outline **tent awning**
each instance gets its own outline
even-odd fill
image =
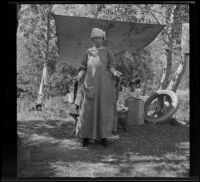
[[[106,20],[83,17],[77,17],[58,15],[52,14],[56,24],[56,29],[58,40],[58,45],[59,53],[61,61],[64,61],[77,68],[80,64],[82,57],[84,53],[88,48],[92,46],[90,38],[90,34],[93,28],[96,27],[100,28],[106,32],[107,41],[104,43],[113,51],[114,55],[124,50],[139,50],[147,46],[154,40],[164,27],[164,25],[156,24],[146,24],[129,22],[117,21]]]

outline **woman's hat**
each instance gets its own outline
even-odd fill
[[[98,28],[94,28],[93,27],[92,32],[90,37],[92,38],[97,37],[103,37],[105,41],[106,39],[106,35],[105,31],[102,30]]]

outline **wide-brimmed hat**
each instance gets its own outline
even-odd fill
[[[90,38],[93,39],[91,38],[98,37],[103,37],[105,41],[106,39],[106,35],[105,31],[102,30],[98,28],[93,28],[91,34]]]

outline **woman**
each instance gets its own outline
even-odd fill
[[[114,88],[114,84],[112,80],[112,74],[118,77],[122,74],[114,69],[114,57],[112,52],[107,48],[103,46],[103,40],[105,40],[105,32],[98,28],[93,28],[91,35],[91,39],[94,46],[87,50],[84,56],[76,79],[80,82],[81,79],[84,78],[83,87],[83,101],[81,105],[80,115],[81,123],[80,137],[83,138],[82,143],[83,147],[88,145],[90,139],[96,140],[101,139],[103,145],[107,148],[107,137],[111,136],[113,128],[114,114],[114,95],[115,91]]]

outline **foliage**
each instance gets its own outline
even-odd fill
[[[59,96],[63,96],[70,92],[74,79],[73,79],[76,75],[78,70],[74,68],[66,64],[68,63],[58,62],[56,66],[56,70],[55,71],[52,75],[49,81],[48,94],[51,97]]]
[[[18,84],[29,88],[29,92],[33,95],[34,99],[36,99],[40,84],[41,80],[43,65],[45,60],[48,59],[47,63],[48,67],[48,71],[50,76],[54,73],[56,68],[56,64],[58,61],[58,52],[56,44],[56,37],[55,24],[53,19],[51,16],[50,23],[50,32],[49,51],[48,56],[46,51],[47,43],[47,15],[50,5],[37,5],[31,4],[33,5],[22,5],[21,12],[20,10],[19,17],[18,38],[21,37],[24,41],[24,45],[28,53],[29,61],[26,60],[22,61],[26,63],[18,72]],[[23,59],[23,57],[19,57],[19,59]],[[24,83],[25,82],[28,84],[24,85]],[[17,53],[20,54],[20,52]]]
[[[167,41],[169,42],[167,32],[171,29],[171,33],[170,35],[173,41],[173,66],[179,64],[181,57],[180,41],[181,35],[181,23],[188,22],[188,6],[184,4],[177,5],[173,12],[172,11],[174,5],[170,4],[163,5],[155,4],[74,4],[58,5],[61,12],[63,14],[71,16],[83,16],[87,17],[112,20],[129,21],[143,23],[160,23],[166,25],[166,31],[162,31],[155,40],[148,47],[141,51],[140,56],[140,61],[136,60],[132,53],[125,53],[117,62],[117,69],[123,73],[122,81],[123,86],[127,86],[127,84],[134,76],[138,72],[144,83],[142,89],[153,90],[157,88],[162,74],[162,68],[166,63],[166,57],[164,49],[168,46]],[[70,68],[67,64],[59,62],[58,49],[56,43],[57,39],[56,34],[55,23],[52,17],[50,17],[50,23],[49,52],[48,57],[46,57],[47,35],[47,16],[49,9],[55,5],[41,4],[43,5],[36,4],[26,5],[22,5],[19,14],[18,38],[23,38],[26,49],[28,52],[28,59],[22,56],[18,59],[24,59],[25,64],[18,71],[18,85],[22,85],[31,93],[32,97],[36,99],[41,78],[44,60],[48,58],[49,86],[45,89],[51,97],[58,95],[62,96],[69,92],[72,82],[72,78],[77,72],[77,70]],[[170,17],[171,13],[174,13],[174,23],[170,25]],[[148,81],[150,87],[146,82]],[[141,69],[143,66],[144,70]]]
[[[36,99],[39,86],[41,79],[42,73],[37,71],[34,64],[31,61],[22,67],[22,69],[18,72],[17,77],[17,83],[18,87],[23,89],[24,90],[29,91],[27,92],[26,92],[25,96],[27,96],[30,100],[34,101]]]
[[[45,119],[50,118],[48,119],[53,119],[50,117],[57,118],[55,117],[60,118],[67,118],[67,117],[69,113],[69,109],[70,105],[65,103],[64,102],[63,97],[57,96],[56,97],[52,97],[45,101],[45,107],[43,112]]]
[[[145,49],[139,52],[140,56],[141,59],[137,60],[132,53],[130,53],[126,52],[120,59],[116,61],[117,69],[123,73],[122,76],[122,86],[126,86],[126,88],[131,79],[132,80],[137,73],[144,83],[144,85],[146,81],[145,79],[146,77],[150,79],[150,80],[154,80],[153,79],[154,74],[150,64],[148,64],[152,62],[152,57],[148,49]],[[113,20],[122,21],[126,21],[139,23],[144,22],[144,13],[141,17],[142,10],[141,12],[140,7],[139,5],[129,4],[116,4],[112,5],[105,5],[101,10],[98,15],[98,18],[103,19]],[[142,89],[146,89],[146,87],[142,87]],[[143,68],[145,70],[142,70],[142,66]]]
[[[153,81],[154,73],[153,73],[151,68],[149,65],[149,63],[153,61],[150,56],[148,51],[144,49],[144,50],[140,52],[140,57],[141,58],[137,59],[137,55],[133,55],[131,54],[127,51],[122,57],[122,58],[117,60],[116,63],[116,69],[120,71],[122,74],[121,81],[121,85],[124,87],[128,87],[129,82],[135,78],[135,77],[139,77],[143,82],[145,80],[145,76],[148,77],[149,80]],[[145,74],[143,71],[144,68]],[[143,89],[143,88],[144,87],[140,88]]]

